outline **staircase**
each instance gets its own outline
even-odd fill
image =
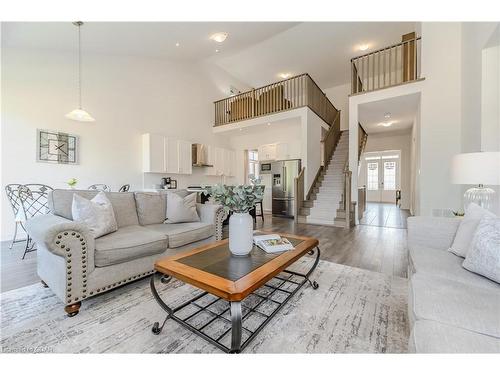
[[[299,221],[303,223],[345,227],[345,211],[342,203],[344,188],[344,169],[348,159],[349,139],[349,135],[348,131],[343,131],[333,154],[331,158],[321,172],[314,186],[308,199],[304,201],[300,210]]]

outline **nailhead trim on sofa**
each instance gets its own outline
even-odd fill
[[[68,304],[75,303],[87,298],[87,260],[86,242],[85,241],[82,234],[76,231],[65,231],[57,234],[55,243],[64,253],[67,266],[66,277],[66,303]],[[79,239],[80,249],[81,259],[82,293],[75,295],[75,291],[72,292],[73,269],[72,260],[73,255],[77,256],[77,253],[73,254],[74,248],[67,247],[66,242],[67,237],[74,237]],[[88,295],[91,296],[101,293],[123,284],[155,273],[155,270],[152,270],[136,275],[106,286],[90,291]],[[215,240],[222,240],[222,224],[226,217],[226,214],[221,206],[216,212],[215,217]]]

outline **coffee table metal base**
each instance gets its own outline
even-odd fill
[[[174,308],[169,307],[161,298],[155,286],[155,279],[160,278],[160,283],[168,283],[172,278],[158,272],[152,275],[150,285],[154,298],[168,314],[162,324],[155,322],[152,328],[152,332],[157,335],[161,333],[167,321],[171,319],[175,321],[225,352],[230,353],[240,353],[269,322],[277,313],[301,288],[304,284],[309,283],[313,289],[317,289],[319,285],[316,281],[311,281],[310,276],[319,263],[320,249],[316,246],[316,251],[312,250],[309,254],[313,256],[316,252],[315,262],[306,274],[288,270],[284,270],[270,281],[274,280],[272,285],[269,281],[263,286],[271,289],[270,293],[263,295],[257,290],[251,294],[260,300],[254,307],[245,307],[245,315],[242,310],[242,302],[227,302],[228,306],[221,312],[216,312],[208,308],[222,299],[217,297],[207,305],[200,304],[198,300],[210,293],[203,292],[186,302]],[[226,329],[223,333],[213,337],[202,331],[217,320],[223,320],[230,324],[230,328]],[[253,331],[244,327],[242,323],[252,312],[265,318]],[[208,313],[212,318],[198,328],[189,321],[202,312]],[[269,315],[257,309],[268,301],[276,306]],[[198,310],[184,317],[177,316],[182,311],[190,306]],[[281,301],[272,298],[277,292],[285,294],[286,298]],[[231,334],[231,343],[230,347],[223,344],[222,340]],[[291,290],[282,288],[285,284],[294,286]],[[241,340],[244,332],[248,334],[245,340]],[[230,319],[224,316],[230,313]]]

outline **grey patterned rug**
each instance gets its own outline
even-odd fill
[[[250,353],[394,353],[406,352],[408,339],[407,308],[407,280],[347,266],[321,261],[313,274],[320,286],[314,291],[307,283],[256,337],[243,352]],[[152,324],[156,321],[163,321],[165,314],[152,297],[149,287],[149,279],[143,279],[83,302],[81,312],[73,318],[66,317],[62,304],[50,291],[37,284],[1,294],[1,352],[124,353],[219,353],[219,350],[170,319],[161,334],[156,336],[151,333]],[[162,296],[169,303],[175,305],[196,295],[199,291],[178,281],[162,286]],[[299,269],[307,266],[308,259],[297,265]]]

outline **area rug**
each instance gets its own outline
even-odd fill
[[[51,291],[38,284],[14,290],[1,294],[1,352],[86,353],[222,353],[218,349],[172,320],[168,320],[160,335],[152,335],[151,328],[155,321],[163,321],[165,314],[152,297],[149,287],[149,279],[143,279],[84,301],[79,314],[71,319],[65,315],[62,304]],[[397,353],[406,352],[408,339],[407,304],[407,280],[325,261],[321,261],[311,277],[319,283],[319,288],[315,290],[307,284],[285,305],[245,349],[243,353]],[[174,281],[162,286],[161,296],[169,303],[175,305],[196,295],[200,291],[179,281]],[[296,265],[300,270],[309,267],[309,258]]]

